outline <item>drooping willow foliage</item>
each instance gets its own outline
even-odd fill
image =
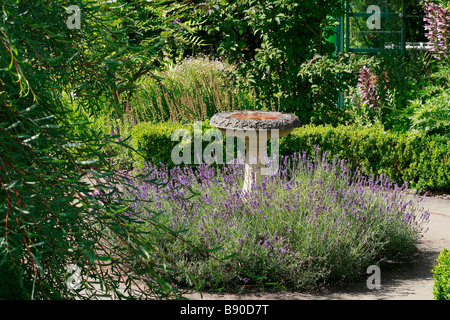
[[[85,119],[71,112],[74,103],[91,111],[116,105],[113,93],[131,81],[135,75],[150,67],[149,63],[155,60],[159,44],[165,42],[164,27],[153,29],[153,35],[161,40],[152,46],[141,46],[130,41],[131,27],[121,27],[120,22],[125,20],[121,15],[129,1],[101,5],[99,1],[72,1],[81,14],[81,28],[69,28],[68,20],[73,13],[67,12],[68,2],[61,0],[39,0],[33,1],[3,0],[0,10],[0,282],[0,299],[83,299],[103,295],[122,298],[178,298],[183,294],[171,286],[151,257],[160,253],[143,236],[139,220],[119,214],[127,208],[126,203],[117,200],[117,190],[101,183],[102,179],[112,175],[111,163],[100,151],[104,145],[118,140],[88,131]],[[174,268],[175,264],[168,260],[166,267]],[[114,175],[109,182],[119,179],[121,175]]]

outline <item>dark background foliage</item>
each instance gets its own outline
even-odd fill
[[[334,45],[326,41],[333,31],[331,27],[335,22],[334,16],[340,12],[339,1],[209,1],[198,4],[196,15],[205,21],[199,29],[199,34],[206,45],[200,49],[212,56],[221,57],[236,65],[238,69],[235,79],[236,83],[246,86],[251,85],[256,89],[256,93],[261,103],[260,108],[266,108],[271,105],[275,105],[282,111],[295,112],[305,124],[310,118],[310,113],[313,109],[312,100],[309,94],[311,87],[311,83],[301,78],[298,74],[302,65],[314,58],[316,54],[323,55],[334,51]]]

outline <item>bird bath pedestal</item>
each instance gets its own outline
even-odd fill
[[[218,128],[222,133],[228,136],[239,137],[245,142],[245,172],[243,189],[243,193],[250,192],[256,183],[256,186],[262,182],[262,176],[261,172],[265,169],[267,141],[273,138],[281,137],[289,134],[292,130],[300,125],[298,117],[292,114],[268,111],[231,111],[215,114],[210,121],[211,125]],[[255,177],[253,181],[253,174]]]

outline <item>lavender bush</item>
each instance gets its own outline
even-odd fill
[[[139,216],[156,247],[185,270],[196,275],[208,287],[222,286],[231,290],[244,285],[271,283],[279,283],[294,289],[310,289],[320,283],[325,283],[335,280],[356,279],[365,274],[367,266],[389,260],[403,260],[409,257],[428,219],[428,213],[419,209],[419,202],[407,201],[403,189],[395,185],[383,176],[367,177],[350,172],[343,161],[336,159],[332,162],[326,161],[326,156],[318,153],[316,158],[309,158],[304,154],[295,154],[291,157],[282,157],[278,174],[265,177],[264,182],[245,198],[241,194],[243,166],[231,164],[221,170],[207,166],[176,168],[169,171],[158,166],[146,165],[139,173],[145,174],[146,180],[129,175],[129,183],[140,190],[138,195],[126,185],[118,186],[124,193],[124,199],[131,200],[130,209],[126,214]],[[177,234],[169,235],[151,226],[154,221],[167,225]],[[165,182],[158,186],[144,180]],[[195,248],[204,248],[212,252],[205,252]],[[199,195],[191,197],[193,191]]]

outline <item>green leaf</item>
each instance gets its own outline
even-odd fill
[[[5,185],[4,190],[7,191],[10,189],[14,188],[14,186],[20,181],[18,180],[14,180],[11,184],[7,184]]]
[[[54,124],[45,124],[40,126],[42,127],[40,128],[49,129],[57,129],[61,127],[60,125]]]
[[[223,246],[219,246],[211,249],[205,248],[200,249],[205,252],[216,252],[223,248]]]
[[[95,164],[96,163],[100,160],[98,159],[93,159],[91,160],[87,160],[79,161],[81,160],[76,160],[75,163],[83,165]]]
[[[238,254],[236,252],[232,254],[222,258],[219,259],[221,260],[227,260],[232,258]]]

